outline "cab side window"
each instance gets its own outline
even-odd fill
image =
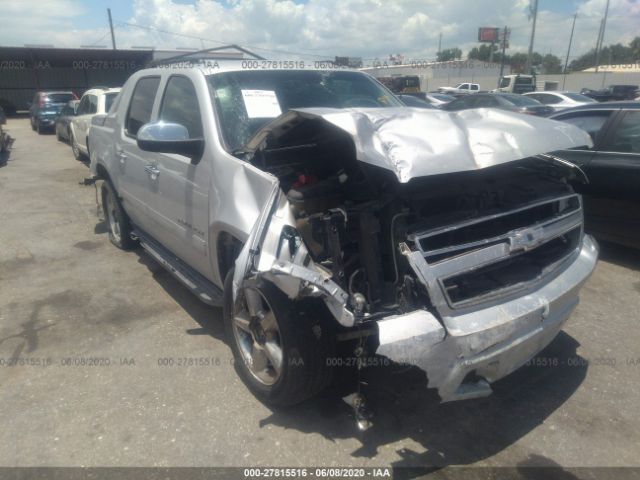
[[[137,83],[131,98],[125,121],[125,129],[128,134],[132,136],[136,136],[138,131],[142,126],[150,121],[154,102],[160,81],[160,77],[146,77],[140,79]]]
[[[640,111],[628,111],[613,133],[610,137],[606,144],[602,146],[601,150],[613,152],[631,153],[640,154]]]
[[[159,120],[169,123],[176,123],[184,126],[188,130],[189,138],[202,138],[203,134],[203,130],[197,95],[194,87],[192,83],[187,77],[179,76],[173,76],[168,80],[160,109]]]
[[[89,112],[89,100],[88,96],[83,96],[77,109],[77,115],[81,115],[88,114]]]
[[[586,131],[595,142],[596,137],[611,114],[611,111],[605,110],[600,111],[578,112],[569,114],[562,116],[554,117],[555,120],[559,120],[565,122],[570,123]]]
[[[94,95],[89,95],[88,97],[88,101],[89,105],[88,108],[88,112],[89,114],[93,114],[97,113],[98,105],[98,100],[96,96]]]

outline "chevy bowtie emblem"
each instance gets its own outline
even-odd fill
[[[529,250],[536,247],[542,243],[545,237],[543,228],[538,226],[539,227],[530,227],[514,231],[509,237],[511,251],[522,250]]]

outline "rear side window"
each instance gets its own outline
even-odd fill
[[[537,95],[529,95],[529,97],[533,97],[536,100],[546,105],[555,104],[560,103],[562,99],[561,98],[554,95],[548,94],[541,94]]]
[[[159,115],[159,119],[165,122],[176,123],[180,124],[187,128],[189,134],[189,138],[202,138],[203,131],[197,95],[194,87],[192,83],[188,78],[181,76],[172,76],[167,83]]]
[[[554,117],[554,119],[570,123],[586,131],[594,141],[596,137],[611,114],[611,111],[604,110],[602,111],[579,112],[568,114],[565,116]]]
[[[110,93],[105,95],[105,113],[108,113],[110,110],[112,105],[118,94],[116,93]]]
[[[628,111],[611,136],[610,139],[601,149],[607,151],[629,153],[640,153],[640,111]]]
[[[136,85],[133,93],[125,121],[125,128],[128,134],[135,136],[140,128],[142,126],[150,121],[154,102],[160,81],[160,77],[147,77],[139,80]]]

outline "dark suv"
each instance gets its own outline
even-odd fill
[[[602,239],[640,249],[640,102],[628,101],[585,105],[557,113],[549,118],[573,124],[588,132],[593,140],[594,146],[590,149],[575,149],[562,151],[558,155],[578,165],[588,175],[589,183],[577,186],[584,199],[586,230]]]
[[[56,118],[63,107],[71,100],[77,100],[77,96],[73,92],[67,91],[53,91],[49,92],[37,92],[34,97],[29,109],[31,125],[32,129],[42,133],[46,129],[53,129]]]
[[[633,100],[639,95],[638,85],[611,85],[606,88],[601,90],[582,89],[580,93],[601,102],[608,101],[614,101]]]

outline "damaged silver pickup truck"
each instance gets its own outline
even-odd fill
[[[143,69],[128,80],[110,113],[94,117],[88,143],[94,179],[101,181],[102,201],[112,243],[126,249],[138,241],[149,253],[208,304],[223,305],[225,326],[240,375],[256,397],[276,405],[293,404],[314,395],[330,382],[336,355],[348,355],[363,365],[375,354],[422,368],[443,402],[489,395],[489,384],[524,364],[554,338],[578,302],[578,291],[595,267],[598,253],[594,240],[583,232],[582,202],[569,183],[584,180],[581,170],[547,152],[592,144],[587,134],[571,125],[499,110],[485,109],[450,112],[404,108],[388,90],[363,72],[340,70],[243,70],[239,61],[220,68]]]

